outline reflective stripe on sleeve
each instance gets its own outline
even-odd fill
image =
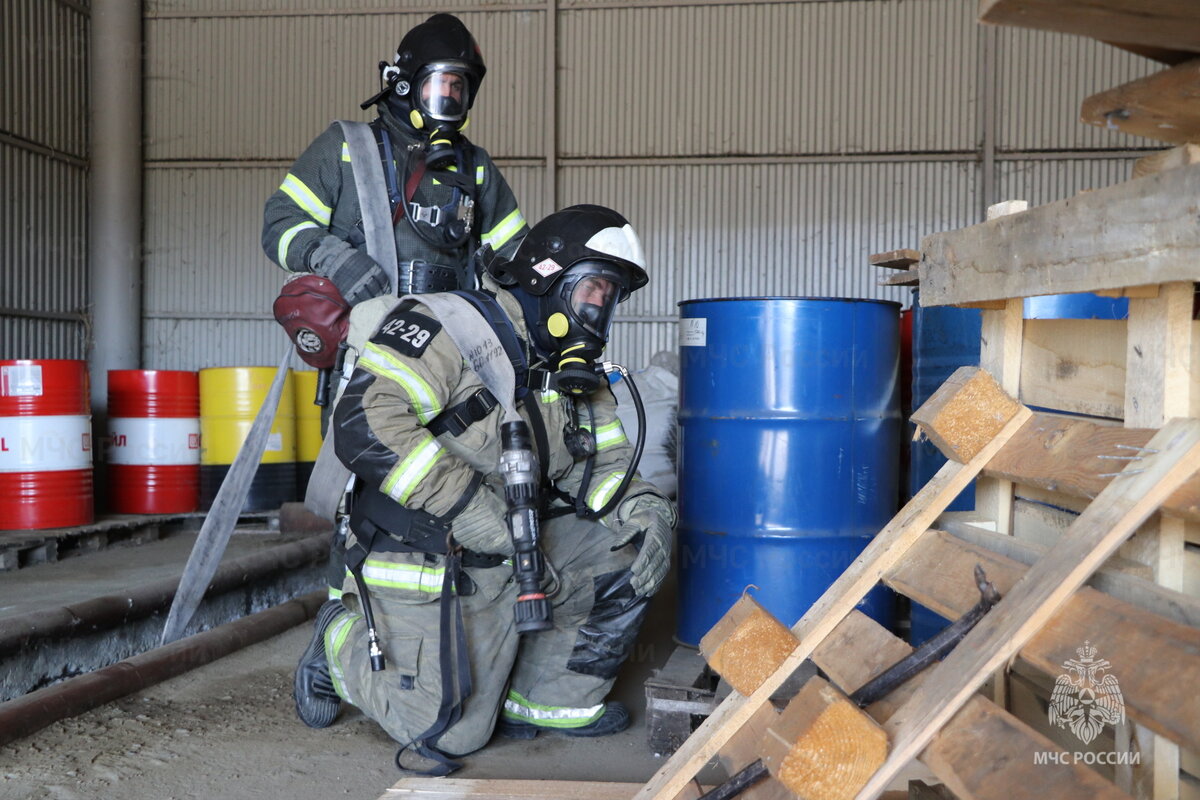
[[[606,425],[603,425],[596,429],[595,436],[597,451],[600,451],[615,446],[628,440],[621,424],[620,420],[616,420]],[[586,428],[588,426],[580,426]]]
[[[431,386],[406,364],[372,343],[368,343],[356,364],[378,376],[399,384],[406,392],[414,412],[422,425],[426,424],[441,412],[442,408],[435,395]]]
[[[481,237],[481,244],[491,245],[494,250],[498,250],[526,225],[525,221],[519,209],[515,209],[493,228]]]
[[[593,490],[589,495],[587,500],[587,504],[593,511],[597,511],[607,503],[620,484],[626,473],[622,471],[612,473]]]
[[[287,269],[287,256],[288,250],[293,239],[301,230],[308,229],[319,229],[320,227],[317,223],[310,221],[304,221],[288,229],[280,238],[278,248],[278,262],[281,267]]]
[[[510,690],[504,704],[504,713],[505,717],[526,721],[542,727],[565,728],[575,728],[587,725],[598,719],[603,715],[605,708],[603,703],[591,707],[581,708],[547,706],[535,703],[525,698],[514,690]]]
[[[422,479],[427,475],[434,465],[446,452],[431,434],[425,433],[425,439],[408,456],[389,472],[382,484],[382,490],[393,499],[402,504],[406,502]]]
[[[343,142],[342,146],[341,155],[341,160],[350,164],[351,160],[350,155],[349,148],[347,143]]]
[[[485,173],[485,168],[482,166],[476,166],[476,185],[483,185],[484,181]]]
[[[331,221],[332,209],[323,203],[305,184],[292,174],[288,173],[280,189],[286,194],[303,210],[324,227],[328,227]]]
[[[445,572],[445,567],[428,567],[423,565],[391,563],[367,558],[362,571],[363,577],[368,586],[406,589],[435,594],[441,593]]]

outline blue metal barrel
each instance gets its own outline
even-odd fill
[[[695,645],[751,584],[756,600],[786,624],[795,624],[896,512],[900,416],[898,406],[899,303],[825,298],[720,298],[680,302],[679,512],[679,605],[677,639]],[[864,611],[890,627],[892,595],[878,588],[862,604]]]
[[[1100,319],[1104,320],[1127,319],[1129,299],[1103,297],[1090,293],[1066,294],[1031,297],[1024,300],[1024,319]]]

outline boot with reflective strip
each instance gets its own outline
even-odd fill
[[[591,721],[581,725],[577,724],[584,718],[572,717],[576,713],[589,712],[593,709],[549,708],[532,703],[511,690],[496,727],[501,736],[512,739],[534,739],[541,731],[555,732],[572,737],[597,737],[610,735],[626,730],[632,721],[625,705],[617,701],[607,701],[600,706],[598,715],[590,714]]]
[[[296,711],[300,719],[310,728],[322,728],[330,726],[335,720],[339,710],[341,701],[334,687],[325,653],[325,634],[336,618],[346,611],[340,600],[329,600],[320,607],[315,620],[313,636],[298,664],[294,677],[294,695]]]

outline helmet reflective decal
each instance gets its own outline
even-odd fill
[[[563,267],[553,259],[549,257],[530,267],[535,271],[544,277],[547,277],[561,271]]]
[[[631,225],[625,224],[622,228],[608,227],[597,232],[587,241],[585,246],[593,250],[632,262],[644,270],[646,260],[639,240]]]

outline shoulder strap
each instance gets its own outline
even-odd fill
[[[348,149],[363,221],[367,252],[384,270],[391,282],[392,291],[396,292],[398,285],[398,267],[394,228],[392,224],[391,204],[387,194],[385,178],[374,134],[367,123],[339,120]]]

